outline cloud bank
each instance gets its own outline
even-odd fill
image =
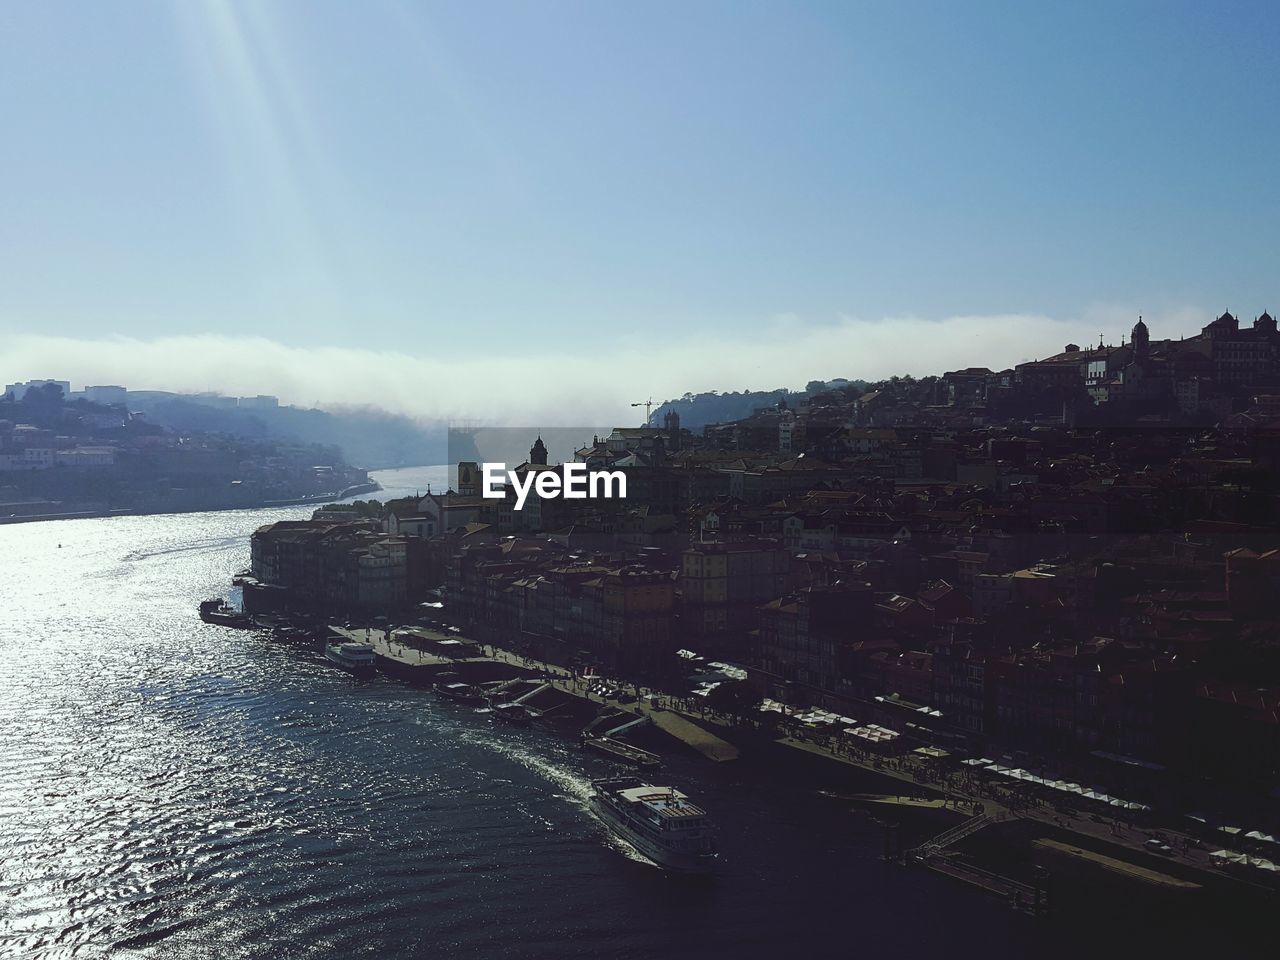
[[[870,321],[847,317],[822,325],[783,315],[730,337],[692,332],[679,339],[620,338],[605,350],[544,350],[521,354],[506,352],[496,337],[492,355],[447,353],[423,354],[331,346],[290,346],[264,338],[215,335],[170,337],[79,339],[45,335],[10,334],[0,352],[0,373],[7,382],[45,377],[70,380],[76,389],[86,384],[119,383],[131,388],[244,395],[275,394],[284,402],[305,406],[371,405],[416,417],[487,422],[565,424],[596,420],[624,422],[636,419],[630,403],[651,397],[660,401],[690,392],[801,388],[810,380],[840,377],[873,380],[897,374],[927,375],[969,366],[1005,367],[1060,351],[1065,343],[1119,342],[1137,316],[1127,307],[1097,306],[1069,322],[1038,314],[956,316],[937,321],[905,316]],[[1201,309],[1181,308],[1147,319],[1156,338],[1195,332],[1208,318]]]

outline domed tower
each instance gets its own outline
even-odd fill
[[[1264,311],[1262,315],[1257,318],[1254,323],[1254,329],[1269,336],[1274,336],[1277,332],[1277,322],[1268,312]]]
[[[1147,327],[1140,316],[1137,322],[1131,330],[1131,341],[1135,362],[1142,362],[1147,359],[1149,348],[1149,332]]]
[[[1238,332],[1238,319],[1227,310],[1222,315],[1205,327],[1202,332],[1207,338],[1212,339],[1219,337],[1229,337]]]
[[[547,466],[548,453],[544,443],[539,435],[530,449],[529,458],[529,464]]]

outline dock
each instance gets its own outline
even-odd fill
[[[443,673],[454,672],[467,682],[511,679],[530,675],[533,671],[485,657],[473,655],[470,645],[457,645],[457,655],[447,655],[427,649],[437,638],[414,634],[392,633],[390,637],[383,633],[353,629],[330,625],[329,630],[333,637],[345,641],[368,644],[373,648],[378,668],[386,673],[415,685],[430,686]]]
[[[1007,900],[1013,908],[1033,916],[1040,916],[1048,912],[1048,900],[1043,886],[1027,884],[995,873],[958,859],[939,857],[926,863],[930,869],[984,890],[989,893]]]
[[[984,869],[953,853],[949,848],[960,841],[1008,818],[1008,813],[975,815],[908,852],[908,861],[969,884],[1008,901],[1014,908],[1034,916],[1042,915],[1048,911],[1047,893],[1041,882],[1033,885]]]
[[[1034,846],[1091,863],[1103,870],[1162,887],[1187,891],[1201,889],[1201,884],[1190,881],[1125,860],[1113,857],[1080,847],[1052,839],[1045,838],[1033,841]]]
[[[647,707],[642,707],[648,713],[649,719],[660,729],[679,740],[713,761],[722,762],[738,759],[740,753],[737,747],[696,723],[677,713],[665,710],[653,710]]]
[[[630,744],[620,741],[608,736],[583,736],[583,746],[635,766],[644,767],[655,767],[660,765],[661,759],[658,755]]]
[[[724,762],[737,759],[741,753],[736,746],[693,720],[673,711],[655,707],[642,699],[628,705],[603,699],[591,692],[586,682],[559,666],[490,646],[492,659],[496,662],[516,664],[543,674],[551,688],[571,695],[587,702],[606,707],[619,714],[619,724],[630,723],[625,715],[635,719],[647,719],[665,733],[713,761]]]
[[[849,800],[853,802],[916,809],[943,810],[961,812],[952,801],[941,798],[926,798],[877,794],[855,794],[850,796],[839,798]]]

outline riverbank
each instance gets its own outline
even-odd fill
[[[600,706],[650,719],[657,726],[711,760],[722,761],[748,754],[770,765],[778,756],[805,757],[830,769],[852,768],[883,783],[895,785],[896,794],[884,794],[877,808],[955,818],[984,818],[1003,843],[1014,837],[1028,859],[1022,874],[1029,878],[1045,869],[1062,869],[1057,860],[1067,855],[1092,868],[1102,868],[1115,878],[1185,893],[1209,888],[1270,896],[1277,892],[1219,868],[1209,849],[1189,835],[1169,827],[1074,809],[972,767],[954,768],[931,757],[909,753],[888,755],[855,745],[840,737],[807,730],[743,724],[737,719],[705,709],[705,702],[638,687],[635,703],[596,696]],[[985,830],[977,831],[960,846],[970,860],[995,870],[1006,866],[1003,857],[984,858],[1000,844],[983,842]],[[491,646],[487,655],[512,658],[539,669],[570,676],[566,667]],[[1162,852],[1152,852],[1153,838],[1163,845]],[[699,739],[718,744],[712,750],[698,743]]]
[[[137,516],[158,516],[213,512],[248,511],[292,506],[321,505],[381,490],[381,486],[376,480],[367,483],[350,486],[340,491],[305,495],[297,497],[221,506],[197,505],[180,508],[156,510],[136,510],[125,508],[98,510],[71,510],[29,515],[18,515],[0,516],[0,525],[60,520],[91,519]]]
[[[1186,892],[1212,886],[1234,888],[1243,881],[1216,868],[1207,850],[1169,829],[1158,834],[1176,846],[1176,855],[1156,855],[1148,848],[1155,827],[1066,808],[970,767],[953,767],[933,757],[911,754],[886,755],[813,730],[742,722],[706,709],[703,701],[636,686],[606,697],[597,684],[564,665],[491,644],[467,640],[460,632],[409,626],[385,639],[374,637],[375,649],[392,664],[388,672],[406,679],[430,663],[431,672],[462,666],[473,677],[474,667],[487,661],[541,677],[550,688],[590,705],[597,712],[607,711],[625,725],[629,718],[646,723],[672,745],[721,764],[746,756],[776,779],[789,777],[794,762],[807,762],[828,773],[848,770],[879,791],[865,790],[851,797],[853,803],[878,809],[884,815],[936,816],[953,823],[976,817],[985,819],[984,829],[962,843],[963,857],[982,870],[1000,868],[1009,858],[1003,852],[988,859],[985,855],[1013,841],[1024,877],[1046,867],[1062,872],[1063,858],[1104,871],[1112,878]],[[404,643],[405,634],[420,636],[424,642],[465,644],[471,652],[461,660],[428,655]],[[335,634],[359,640],[363,631],[336,629]],[[956,859],[943,863],[954,874]]]

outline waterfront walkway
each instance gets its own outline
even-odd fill
[[[972,771],[940,771],[913,757],[880,757],[845,744],[825,743],[785,736],[779,742],[796,749],[912,784],[918,794],[920,790],[941,794],[947,808],[969,815],[979,803],[983,812],[1001,820],[1016,818],[1030,820],[1077,835],[1085,841],[1148,860],[1153,856],[1145,845],[1155,828],[1141,827],[1093,814],[1056,807],[1000,783],[988,782]],[[1166,885],[1190,883],[1132,860],[1111,856],[1070,844],[1045,840],[1041,847],[1090,861],[1113,872]],[[1210,858],[1208,849],[1195,843],[1181,833],[1161,828],[1174,852],[1166,859],[1181,866],[1222,876]]]
[[[1152,854],[1144,847],[1151,830],[1095,814],[1056,807],[1006,784],[990,782],[972,770],[946,771],[928,761],[910,756],[885,757],[815,732],[813,737],[784,735],[774,741],[782,746],[857,768],[910,785],[911,789],[890,800],[887,795],[879,802],[951,810],[964,817],[986,813],[996,820],[1024,818],[1079,835],[1081,839],[1149,859]],[[485,657],[545,674],[554,688],[637,717],[648,716],[657,727],[715,762],[738,758],[740,750],[715,730],[731,734],[735,728],[735,719],[713,713],[700,702],[696,711],[692,702],[659,693],[647,700],[641,687],[637,701],[627,704],[604,698],[591,691],[592,678],[583,677],[562,666],[487,644],[481,646]],[[1140,864],[1066,844],[1046,845],[1046,849],[1087,859],[1107,869],[1150,880],[1168,876],[1174,883],[1186,882]],[[1184,835],[1165,829],[1175,853],[1170,858],[1172,863],[1222,876],[1206,851]],[[350,631],[354,639],[363,639],[362,631]],[[455,634],[439,634],[443,638],[462,639]],[[918,796],[922,792],[933,794],[934,798]]]

